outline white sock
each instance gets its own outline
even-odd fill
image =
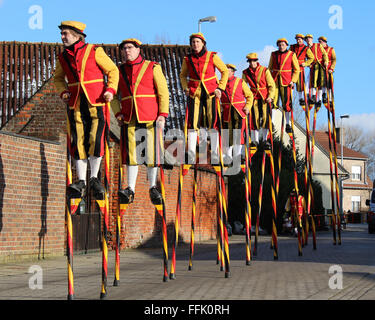
[[[286,120],[286,124],[290,124],[290,112],[285,112]]]
[[[127,173],[128,187],[130,187],[134,193],[135,190],[135,188],[138,172],[138,167],[137,165],[133,165],[131,166],[127,166]]]
[[[233,158],[234,158],[241,155],[242,149],[242,145],[234,145],[233,148]]]
[[[322,90],[318,90],[318,97],[317,101],[321,101],[322,99]]]
[[[147,167],[147,172],[149,183],[150,188],[156,186],[157,176],[158,167]]]
[[[188,151],[191,153],[196,154],[197,136],[197,131],[189,131],[188,134]]]
[[[227,158],[232,159],[233,156],[234,156],[233,146],[229,146],[231,147],[226,147],[225,154],[229,157]],[[233,155],[232,157],[232,152],[233,154]]]
[[[298,96],[300,100],[303,99],[303,92],[298,92]]]
[[[254,130],[254,141],[258,143],[259,143],[259,130]]]
[[[311,96],[315,96],[316,92],[316,88],[311,88]]]
[[[91,173],[90,178],[99,176],[98,175],[98,173],[100,168],[102,157],[97,157],[91,156],[89,157],[90,167]]]
[[[263,130],[263,141],[266,141],[267,139],[268,134],[269,130],[264,128],[263,128],[262,132]]]
[[[86,185],[87,166],[87,159],[82,159],[80,160],[76,160],[76,170],[79,181],[80,180],[86,181],[85,182]]]
[[[218,155],[218,151],[219,139],[218,133],[216,134],[211,134],[210,137],[211,151],[211,155]]]

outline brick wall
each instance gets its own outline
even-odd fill
[[[0,133],[0,262],[16,260],[21,257],[34,258],[52,255],[62,255],[64,248],[64,234],[65,162],[64,145],[36,139],[32,139],[14,135]]]
[[[50,180],[48,184],[50,196],[53,189],[55,205],[47,206],[47,227],[56,226],[53,232],[55,239],[55,245],[51,251],[57,254],[63,254],[65,240],[64,229],[65,171],[65,143],[66,117],[65,108],[55,90],[51,79],[30,100],[4,127],[3,131],[59,142],[58,148],[54,143],[44,142],[45,147],[50,146],[56,148],[57,157],[55,166],[59,168],[53,178],[49,169]],[[42,180],[31,179],[32,184],[27,183],[25,178],[20,179],[19,172],[9,167],[19,161],[19,167],[28,167],[27,157],[16,156],[16,154],[30,154],[36,163],[40,162],[40,142],[33,140],[1,134],[1,144],[5,136],[7,140],[6,147],[2,147],[0,155],[4,164],[3,176],[7,187],[3,193],[8,197],[2,202],[0,197],[0,206],[3,205],[3,222],[6,221],[5,212],[17,213],[23,207],[12,208],[12,203],[30,203],[34,217],[33,224],[35,229],[26,229],[21,236],[34,239],[23,243],[17,240],[18,236],[14,228],[5,229],[6,223],[0,233],[0,239],[3,239],[0,252],[0,261],[9,259],[9,255],[26,255],[37,256],[39,249],[38,236],[41,226],[41,209],[40,205],[44,199],[40,192]],[[130,206],[122,220],[121,248],[154,245],[159,245],[161,236],[161,221],[149,199],[147,175],[145,166],[141,166],[138,177],[135,202]],[[197,200],[195,238],[197,242],[216,237],[216,175],[212,172],[202,170],[198,174],[198,195]],[[110,150],[111,168],[109,237],[110,247],[114,246],[116,229],[119,147],[116,137],[112,137]],[[173,170],[165,170],[165,180],[167,212],[166,212],[170,244],[173,240],[179,173],[179,168],[174,166]],[[192,205],[193,169],[184,177],[184,187],[182,197],[182,217],[180,229],[180,240],[190,242],[190,224]],[[25,183],[25,190],[23,194],[12,195],[12,190],[18,190],[20,182]],[[33,152],[19,149],[19,144],[29,146]],[[30,174],[36,174],[40,168],[34,167]],[[30,194],[33,190],[38,190],[37,194]],[[48,230],[48,236],[52,236],[52,231]],[[51,195],[46,201],[52,201]],[[0,193],[2,188],[0,184]]]

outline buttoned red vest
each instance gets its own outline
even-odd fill
[[[254,97],[254,99],[260,99],[264,100],[267,99],[268,95],[268,91],[266,75],[267,68],[258,64],[258,65],[255,70],[249,67],[244,72],[247,82],[249,85]]]
[[[69,51],[66,49],[60,54],[58,56],[59,61],[66,75],[68,82],[68,89],[71,95],[68,104],[70,108],[75,108],[79,94],[83,91],[88,101],[91,106],[103,106],[105,102],[103,95],[106,89],[104,81],[103,72],[97,64],[95,58],[95,51],[97,47],[91,44],[84,44],[81,41],[74,46],[74,52]]]
[[[153,69],[156,63],[151,61],[145,60],[141,57],[141,62],[131,66],[126,64],[120,65],[119,89],[121,93],[121,112],[124,116],[124,121],[129,124],[134,112],[139,123],[144,123],[154,121],[157,119],[159,108],[156,89],[154,83]]]
[[[272,52],[272,61],[273,63],[271,72],[276,84],[279,77],[280,75],[281,85],[284,86],[288,86],[292,80],[293,67],[292,63],[293,59],[293,52],[289,50],[287,50],[284,52],[276,51]]]
[[[216,52],[207,51],[202,55],[188,54],[185,58],[186,63],[188,67],[188,75],[189,79],[188,86],[190,95],[193,97],[198,87],[202,84],[208,95],[212,95],[218,86],[218,82],[217,77],[215,73],[215,67],[213,62],[213,58]]]
[[[290,50],[295,53],[298,60],[300,66],[302,66],[302,63],[304,63],[306,59],[306,56],[308,47],[305,45],[301,45],[301,46],[297,44],[294,44],[290,46]]]
[[[221,96],[221,103],[223,107],[223,121],[228,122],[230,121],[231,106],[233,106],[242,118],[245,118],[246,116],[243,110],[246,104],[244,94],[242,88],[242,79],[233,76],[230,80],[229,78],[227,84],[225,91]]]

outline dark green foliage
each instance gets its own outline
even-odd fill
[[[282,161],[280,177],[279,193],[277,199],[277,229],[281,231],[282,219],[286,202],[290,193],[294,188],[294,165],[292,144],[285,146],[281,144],[279,138],[274,136],[274,152],[275,180],[277,179],[278,165],[278,156],[281,145],[282,155]],[[232,225],[236,220],[245,225],[245,210],[246,206],[245,189],[245,176],[242,171],[237,175],[228,177],[228,185],[229,189],[228,196],[228,207],[229,221]],[[271,189],[272,177],[270,170],[270,161],[267,156],[263,189],[262,210],[260,216],[260,226],[265,229],[270,233],[271,231],[273,210]],[[252,158],[251,171],[252,182],[251,189],[252,226],[256,224],[256,219],[259,207],[258,206],[259,189],[261,180],[261,168],[263,152],[260,148]],[[300,193],[305,196],[306,192],[305,183],[305,158],[300,155],[297,148],[296,152],[297,166],[298,186]],[[322,189],[319,183],[313,180],[314,205],[312,210],[313,214],[321,214],[324,210],[322,203]]]

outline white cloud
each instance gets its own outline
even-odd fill
[[[343,127],[345,127],[345,125],[356,126],[363,130],[364,133],[375,132],[375,113],[365,113],[361,114],[351,114],[349,115],[349,119],[344,119],[343,122]],[[336,126],[342,125],[341,124],[340,114],[339,113],[338,115],[336,111],[336,122],[337,120]]]
[[[259,63],[264,66],[268,67],[270,56],[272,52],[277,50],[279,49],[271,45],[266,45],[262,50],[258,51],[252,51],[257,53],[259,59]],[[238,66],[237,67],[236,77],[242,77],[242,71],[246,69],[249,65],[244,56],[244,59],[234,65]]]

